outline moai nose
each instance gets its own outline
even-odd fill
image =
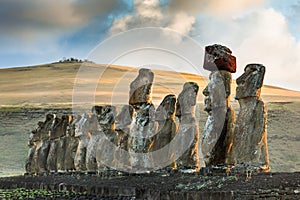
[[[208,86],[206,86],[204,90],[202,92],[204,96],[209,96]]]

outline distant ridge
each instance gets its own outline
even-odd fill
[[[129,84],[137,75],[138,68],[112,65],[106,69],[106,65],[102,64],[96,64],[88,62],[58,62],[56,63],[39,65],[35,66],[8,68],[0,69],[0,106],[36,106],[44,106],[56,104],[65,105],[72,103],[73,87],[76,82],[76,76],[79,68],[83,65],[89,70],[89,73],[98,73],[101,69],[104,73],[100,80],[82,80],[80,83],[82,87],[86,87],[90,84],[94,84],[98,82],[98,86],[95,95],[97,103],[110,103],[123,104],[128,102],[128,98]],[[208,81],[207,77],[200,76],[193,74],[159,70],[154,70],[155,76],[153,91],[153,100],[156,104],[160,102],[164,96],[170,93],[179,94],[185,81],[194,81],[198,83],[200,88],[198,98],[199,103],[203,103],[203,98],[202,91],[205,87]],[[262,90],[262,98],[267,102],[279,102],[300,101],[300,92],[286,89],[275,86],[265,85]],[[232,101],[234,101],[235,85],[233,80],[232,91]]]

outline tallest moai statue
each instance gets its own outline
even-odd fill
[[[231,73],[236,73],[236,58],[230,53],[232,53],[230,49],[224,46],[215,44],[215,45],[205,47],[204,69],[211,71],[209,78],[209,82],[207,86],[203,91],[205,98],[204,110],[208,113],[208,117],[203,134],[201,147],[204,161],[207,166],[222,164],[233,164],[232,151],[231,152],[235,119],[235,114],[230,105],[231,83],[232,78]]]
[[[130,85],[129,100],[129,104],[134,108],[133,117],[130,129],[130,136],[128,142],[128,149],[130,154],[130,158],[132,170],[138,172],[138,173],[148,171],[153,168],[153,160],[148,153],[152,145],[152,138],[156,131],[155,118],[155,108],[152,102],[152,86],[154,78],[154,73],[149,69],[141,68],[138,75],[134,81]]]
[[[236,97],[235,98],[239,101],[240,109],[237,120],[237,124],[235,128],[234,138],[233,143],[233,147],[234,157],[236,164],[245,163],[243,164],[256,165],[263,166],[263,171],[269,171],[269,162],[267,140],[267,112],[263,102],[260,98],[261,89],[265,73],[265,66],[258,64],[248,64],[245,68],[244,73],[235,81],[237,82]]]

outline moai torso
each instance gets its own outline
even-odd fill
[[[38,127],[34,130],[31,133],[29,137],[28,144],[29,149],[28,151],[28,155],[26,160],[25,167],[26,173],[33,174],[36,172],[36,163],[35,158],[34,156],[36,151],[37,143],[39,140],[39,132],[43,125],[43,122],[38,122]]]
[[[192,82],[188,82],[184,84],[182,92],[179,95],[177,101],[176,115],[179,119],[179,128],[176,136],[180,137],[179,143],[173,145],[175,157],[179,157],[176,162],[179,169],[186,169],[198,171],[199,169],[199,161],[198,148],[199,134],[198,125],[196,121],[194,111],[195,113],[195,108],[198,90],[199,88],[197,83]],[[177,155],[181,153],[183,155]]]
[[[132,106],[128,105],[124,105],[122,108],[121,112],[117,115],[116,120],[116,130],[118,134],[117,135],[117,139],[116,143],[120,148],[125,150],[128,151],[128,140],[130,133],[130,126],[132,122],[133,114],[133,110]]]
[[[133,110],[132,106],[128,105],[124,105],[121,110],[121,112],[117,115],[116,120],[116,129],[117,133],[116,144],[116,149],[114,157],[115,157],[116,169],[120,169],[122,171],[130,169],[130,156],[128,150],[128,143],[130,135],[130,127],[132,122],[133,114]]]
[[[234,158],[237,165],[242,163],[257,166],[262,166],[264,171],[269,171],[269,162],[267,140],[267,112],[263,102],[260,98],[260,93],[263,82],[265,71],[265,67],[259,64],[250,64],[246,66],[245,71],[237,80],[236,98],[239,102],[240,106],[240,110],[238,115],[237,122],[234,135],[233,146]]]
[[[79,141],[76,153],[74,160],[74,163],[76,171],[85,171],[86,169],[86,155],[87,147],[89,140],[88,135],[89,125],[88,118],[87,114],[84,114],[81,118],[75,125],[75,137],[77,137]]]
[[[75,170],[74,161],[75,156],[79,141],[78,142],[78,138],[75,137],[75,123],[76,123],[80,120],[81,116],[79,115],[75,117],[71,116],[69,116],[69,122],[67,130],[66,138],[66,142],[65,159],[65,170],[70,171],[71,171]]]
[[[87,171],[92,172],[97,172],[96,152],[97,148],[97,144],[101,136],[100,133],[100,128],[98,125],[97,115],[95,114],[94,114],[90,116],[89,117],[89,140],[87,147],[86,158],[86,165]]]
[[[236,58],[232,54],[231,50],[225,46],[214,44],[216,45],[208,46],[205,49],[205,55],[203,68],[207,70],[211,71],[210,80],[207,86],[202,92],[205,96],[204,109],[208,114],[208,118],[205,126],[201,144],[201,149],[204,161],[206,166],[228,164],[233,164],[232,151],[231,149],[232,145],[233,136],[235,120],[235,113],[230,105],[231,83],[231,73],[236,73]]]
[[[66,134],[69,121],[69,117],[67,115],[63,115],[61,118],[61,124],[58,128],[57,126],[58,137],[59,135],[58,144],[58,145],[56,153],[57,161],[57,169],[60,170],[65,170],[65,154],[67,146],[66,145]]]
[[[51,114],[47,114],[46,117],[46,119],[42,127],[39,132],[39,139],[40,139],[37,145],[36,153],[35,158],[36,156],[36,172],[39,173],[43,173],[47,172],[47,159],[49,151],[50,145],[49,138],[51,126],[53,125],[55,116]]]
[[[114,168],[115,164],[113,161],[114,161],[114,157],[116,146],[116,141],[117,133],[115,130],[116,106],[106,105],[104,106],[99,106],[97,112],[96,110],[97,116],[98,124],[100,128],[100,137],[97,143],[96,156],[96,157],[98,172],[103,172],[111,168]]]

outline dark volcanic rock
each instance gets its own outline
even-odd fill
[[[225,70],[229,72],[234,73],[236,72],[236,57],[230,54],[232,54],[232,53],[230,49],[226,47],[221,45],[216,44],[211,46],[206,46],[205,49],[204,66],[203,64],[204,69],[211,71],[221,70]]]

